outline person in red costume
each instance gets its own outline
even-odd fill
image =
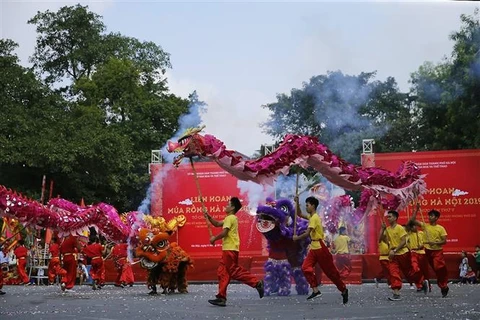
[[[100,289],[105,282],[105,269],[103,257],[105,251],[104,247],[100,243],[99,237],[91,237],[88,246],[84,247],[83,252],[87,258],[87,260],[91,260],[91,265],[90,274],[93,281],[92,288],[93,290]]]
[[[115,268],[117,272],[117,276],[115,282],[115,286],[124,288],[126,285],[133,286],[134,282],[134,276],[130,262],[128,260],[128,244],[123,242],[115,245],[112,250],[112,257],[114,261]]]
[[[25,247],[23,238],[22,239],[18,241],[18,244],[14,251],[14,255],[16,256],[17,262],[17,270],[20,281],[22,283],[25,285],[30,285],[29,278],[29,277],[26,272],[26,270],[27,258],[29,254],[29,250]]]
[[[49,246],[49,250],[51,257],[48,267],[48,281],[50,285],[53,285],[57,276],[57,275],[62,276],[60,282],[66,282],[66,274],[67,274],[66,270],[61,267],[60,258],[60,247],[59,242],[57,237],[54,237],[51,242]]]
[[[76,279],[77,267],[77,253],[81,251],[81,246],[76,236],[70,235],[65,238],[60,246],[60,252],[62,256],[63,265],[63,269],[65,269],[66,275],[64,279],[62,279],[61,286],[62,291],[73,292],[73,288],[75,284]]]

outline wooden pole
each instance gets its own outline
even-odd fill
[[[206,212],[206,207],[204,203],[201,191],[200,186],[194,164],[192,157],[190,157],[190,161],[196,184],[197,189],[200,199],[202,206],[204,212]],[[213,232],[212,231],[211,226],[207,219],[205,219],[206,221],[207,226],[210,238],[211,237],[213,236]]]
[[[294,230],[293,235],[296,236],[297,234],[297,217],[298,213],[297,211],[298,203],[299,202],[295,203],[295,207],[294,224]],[[299,193],[299,179],[300,175],[299,170],[297,170],[296,181],[296,192],[297,202],[299,199],[298,200]]]

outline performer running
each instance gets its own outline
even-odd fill
[[[397,211],[389,210],[387,216],[390,226],[386,227],[385,223],[382,222],[382,231],[386,229],[385,233],[382,232],[382,240],[386,241],[389,245],[390,250],[389,255],[389,270],[391,283],[391,287],[393,291],[393,296],[388,299],[392,301],[397,301],[401,300],[400,293],[402,286],[402,278],[400,274],[400,270],[404,274],[408,281],[413,282],[426,294],[428,290],[428,281],[424,281],[422,273],[418,270],[416,271],[411,268],[411,262],[410,253],[406,245],[407,238],[407,234],[403,226],[399,225],[397,222],[399,215]]]
[[[93,290],[100,289],[105,282],[105,270],[103,256],[105,252],[104,247],[100,243],[100,239],[97,237],[90,237],[89,242],[87,246],[83,248],[83,252],[88,260],[91,261],[91,268],[89,273],[93,281],[92,288]]]
[[[238,264],[240,242],[238,230],[238,222],[236,214],[242,207],[240,200],[236,197],[232,197],[225,208],[226,218],[222,221],[218,221],[213,219],[204,208],[204,215],[213,226],[223,228],[221,233],[210,238],[210,242],[212,245],[218,240],[222,239],[222,257],[217,272],[219,283],[219,289],[215,299],[207,301],[211,304],[218,306],[226,306],[227,294],[227,288],[231,280],[237,280],[257,290],[260,298],[264,297],[264,285],[263,280],[259,280],[247,270]]]
[[[76,279],[77,267],[77,259],[76,254],[82,250],[81,246],[76,236],[70,235],[65,238],[60,246],[60,251],[62,255],[63,267],[66,272],[65,281],[62,280],[61,285],[61,291],[73,292],[73,288],[75,284]]]
[[[315,212],[320,202],[314,197],[308,197],[306,200],[306,210],[309,216],[303,216],[300,208],[298,196],[295,196],[296,210],[296,214],[301,217],[308,219],[309,223],[307,231],[300,235],[294,235],[292,240],[297,241],[306,238],[310,236],[311,240],[310,248],[302,266],[302,270],[308,282],[313,290],[312,294],[306,299],[309,300],[322,295],[318,288],[317,278],[315,275],[315,265],[318,263],[325,274],[336,286],[341,293],[344,305],[348,302],[348,290],[342,280],[338,271],[333,262],[333,257],[324,241],[324,232],[319,215]]]
[[[334,239],[335,259],[335,263],[338,270],[340,274],[342,280],[344,280],[348,277],[351,272],[352,267],[351,266],[351,260],[349,250],[349,244],[352,240],[346,234],[346,228],[342,226],[338,229],[339,235]]]
[[[67,281],[66,277],[67,271],[61,267],[60,260],[60,246],[58,243],[58,237],[53,237],[51,242],[49,246],[49,250],[51,257],[48,267],[48,279],[49,285],[53,285],[58,274],[61,278],[60,283]]]
[[[29,277],[26,272],[27,257],[29,254],[29,250],[25,247],[23,238],[22,239],[18,241],[18,246],[15,248],[14,253],[15,257],[16,255],[17,263],[17,271],[21,282],[25,285],[30,285]]]
[[[410,220],[416,225],[421,227],[425,233],[426,240],[424,244],[427,258],[430,265],[436,273],[438,287],[441,289],[442,297],[447,297],[449,291],[448,282],[448,273],[443,252],[443,245],[446,245],[447,233],[444,227],[438,224],[437,222],[440,217],[440,212],[436,210],[429,210],[428,215],[429,223],[427,224],[416,220],[416,216],[420,208],[420,204],[418,202],[416,208]]]
[[[409,248],[411,256],[411,266],[414,271],[418,270],[423,274],[424,279],[428,281],[429,292],[431,292],[431,285],[429,279],[428,260],[426,256],[424,248],[425,238],[425,234],[422,230],[418,231],[416,225],[410,221],[406,224],[407,238],[407,247]],[[421,288],[417,288],[417,291],[421,291]]]
[[[112,255],[117,273],[117,275],[114,286],[119,287],[125,287],[126,285],[133,286],[134,282],[134,276],[131,264],[128,260],[128,244],[124,242],[115,245],[112,250]]]

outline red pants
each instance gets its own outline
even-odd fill
[[[92,259],[91,264],[90,274],[93,281],[97,284],[104,284],[105,282],[105,270],[103,258],[99,257]]]
[[[64,255],[63,258],[63,268],[66,272],[65,281],[61,280],[66,284],[65,288],[67,289],[71,289],[74,287],[76,279],[77,269],[77,262],[76,257],[73,253],[68,255]]]
[[[426,255],[428,262],[435,272],[437,279],[437,284],[441,289],[448,288],[448,273],[443,254],[443,250],[431,250],[425,249]]]
[[[26,272],[26,264],[27,260],[24,258],[21,258],[17,259],[17,270],[19,278],[22,284],[28,284],[29,282],[29,278]]]
[[[334,264],[332,255],[324,243],[320,240],[321,248],[319,249],[310,249],[302,265],[302,270],[309,285],[313,288],[318,286],[317,279],[314,272],[316,263],[318,263],[323,272],[336,286],[339,291],[343,293],[346,288],[344,283],[341,279],[340,275],[337,269]]]
[[[401,255],[395,255],[393,259],[389,261],[389,269],[391,284],[391,289],[398,289],[398,290],[402,288],[402,278],[400,274],[400,270],[404,274],[407,280],[416,284],[417,288],[421,288],[424,280],[423,274],[418,270],[416,271],[412,269],[411,262],[411,258],[410,251],[406,253]]]
[[[248,285],[251,287],[255,287],[259,280],[247,270],[242,267],[238,265],[238,260],[239,252],[237,251],[223,250],[221,259],[217,271],[219,282],[219,290],[216,296],[217,298],[226,299],[227,295],[227,288],[231,280],[236,280]]]
[[[429,271],[428,260],[426,256],[426,254],[420,254],[415,252],[411,252],[411,259],[412,269],[416,271],[419,270],[422,274],[424,278],[424,279],[428,280],[429,278]]]
[[[49,283],[53,283],[55,281],[55,277],[58,275],[62,277],[61,282],[65,282],[66,284],[66,275],[67,273],[65,269],[61,268],[60,263],[60,258],[58,257],[53,257],[50,261],[48,267],[48,279]]]
[[[133,271],[131,265],[126,259],[127,258],[121,258],[115,262],[116,269],[117,273],[117,276],[115,282],[116,285],[125,284],[133,284],[134,282],[134,276]]]
[[[351,263],[350,254],[336,254],[335,257],[335,264],[339,272],[341,279],[344,280],[348,277],[351,272],[352,266],[351,268]]]
[[[381,266],[381,270],[377,276],[375,278],[378,280],[385,278],[387,280],[387,284],[391,284],[389,269],[389,260],[379,260],[379,262]]]

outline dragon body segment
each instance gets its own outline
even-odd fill
[[[320,143],[316,137],[287,134],[281,144],[271,153],[257,159],[247,159],[235,151],[226,149],[224,143],[212,135],[200,135],[201,128],[190,130],[176,142],[169,142],[167,148],[169,152],[181,153],[174,161],[174,165],[178,166],[184,157],[201,156],[210,158],[226,171],[242,180],[251,181],[261,184],[272,184],[278,175],[282,174],[286,175],[292,166],[298,166],[304,168],[310,167],[319,172],[332,183],[347,190],[362,191],[362,199],[359,210],[363,213],[372,206],[381,203],[385,208],[400,210],[407,206],[409,202],[426,192],[426,186],[419,168],[412,162],[404,162],[395,173],[381,168],[364,168],[360,166],[348,163],[328,149],[328,147]],[[391,197],[383,197],[387,195]]]

